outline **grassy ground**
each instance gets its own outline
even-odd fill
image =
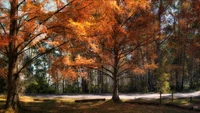
[[[19,111],[22,113],[195,113],[197,112],[187,110],[170,107],[162,106],[141,105],[135,104],[123,103],[125,102],[118,103],[114,103],[110,101],[93,102],[81,103],[74,103],[74,100],[67,99],[34,99],[30,97],[24,97],[26,96],[22,97],[21,98],[22,109]],[[2,110],[5,103],[5,98],[1,98],[0,96],[0,112],[3,112],[3,110]]]
[[[175,99],[174,98],[173,103],[171,99],[162,99],[161,103],[165,105],[170,105],[183,106],[187,106],[189,107],[196,106],[200,107],[200,98],[193,98],[192,100],[188,98],[178,98],[180,99]],[[160,103],[160,99],[152,99],[148,100],[144,99],[137,99],[133,100],[128,100],[126,101],[131,103],[146,104],[150,104],[159,105]]]

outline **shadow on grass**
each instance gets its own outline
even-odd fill
[[[163,106],[167,106],[170,107],[183,109],[196,111],[200,111],[199,107],[200,99],[194,98],[196,99],[191,100],[187,98],[182,98],[174,99],[173,101],[170,99],[165,98],[163,99],[162,99],[161,104],[159,99],[152,99],[148,100],[144,99],[140,99],[130,100],[126,101],[126,103],[134,104],[145,105]]]
[[[2,113],[5,107],[5,101],[1,100],[0,101],[0,113]]]
[[[20,109],[20,113],[196,113],[192,111],[191,111],[174,108],[163,106],[142,105],[125,103],[121,101],[121,102],[116,103],[111,100],[106,101],[94,102],[87,102],[79,103],[64,101],[57,99],[41,99],[32,101],[28,102],[23,102],[22,100],[21,104],[22,108]],[[0,113],[2,108],[3,110],[5,103],[5,101],[0,101]]]
[[[121,102],[116,103],[112,101],[91,102],[78,103],[74,103],[64,102],[56,100],[42,100],[44,101],[30,102],[26,103],[22,102],[22,108],[24,108],[19,111],[22,113],[65,113],[194,113],[196,112],[180,109],[163,106],[159,106],[143,105],[132,104]]]
[[[90,108],[92,108],[97,105],[102,103],[98,102],[92,102],[76,103],[68,102],[57,100],[49,99],[45,99],[43,100],[38,100],[34,102],[21,102],[22,108],[20,111],[22,113],[36,113],[34,112],[43,113],[79,113],[83,112],[88,113],[86,112],[85,111],[85,110],[89,110],[90,112]]]

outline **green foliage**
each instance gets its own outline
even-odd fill
[[[166,73],[163,73],[160,77],[159,75],[158,81],[158,85],[159,91],[161,91],[163,93],[168,93],[170,91],[170,87],[169,80],[170,74]]]
[[[48,59],[50,59],[46,56],[43,56],[38,59],[28,67],[27,68],[27,75],[28,75],[25,82],[26,86],[26,92],[29,93],[56,93],[55,87],[50,82],[50,78],[47,74],[47,71],[49,67],[49,63]],[[29,60],[29,57],[25,58],[28,60]]]
[[[26,90],[26,92],[31,93],[37,93],[39,86],[37,82],[35,81],[31,83],[30,84]]]
[[[47,78],[43,76],[39,77],[41,76],[38,76],[34,78],[35,79],[31,81],[33,82],[28,83],[26,90],[27,93],[55,93],[56,92],[53,86],[49,85],[49,84],[46,79]]]
[[[81,91],[81,87],[80,89],[78,81],[74,81],[73,83],[67,84],[66,83],[64,93],[80,93]]]
[[[27,93],[46,93],[44,94],[49,93],[56,93],[55,88],[52,87],[54,86],[49,86],[48,84],[44,83],[40,84],[35,81],[31,83],[30,82],[30,86],[29,84],[26,90]]]

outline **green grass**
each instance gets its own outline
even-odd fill
[[[75,103],[74,100],[70,99],[34,99],[30,97],[22,97],[21,100],[22,109],[20,109],[20,112],[23,113],[195,113],[197,112],[187,110],[170,107],[165,106],[145,105],[132,104],[123,102],[115,103],[111,101],[92,102],[82,103]],[[2,110],[5,103],[5,99],[4,101],[0,101],[0,112],[4,111]]]

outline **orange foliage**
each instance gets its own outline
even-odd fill
[[[77,78],[78,77],[76,72],[72,69],[69,69],[65,70],[61,70],[61,73],[64,78],[68,80],[76,80]]]
[[[9,44],[9,40],[6,38],[7,39],[3,38],[3,40],[1,37],[0,42],[0,48],[7,46]]]
[[[151,64],[146,64],[144,65],[145,69],[147,69],[154,70],[158,68],[159,67],[155,64],[153,63]]]
[[[112,1],[106,0],[92,1],[83,0],[81,1],[75,1],[72,5],[72,7],[80,7],[78,8],[85,7],[77,12],[73,10],[77,14],[69,20],[69,26],[72,30],[75,36],[77,36],[86,46],[87,50],[83,49],[80,53],[85,53],[90,58],[83,58],[78,55],[73,62],[67,58],[65,60],[65,65],[89,65],[98,64],[93,67],[104,65],[119,68],[121,69],[117,71],[127,69],[131,70],[133,68],[137,67],[137,63],[140,61],[135,62],[133,61],[134,57],[137,57],[138,53],[131,57],[130,61],[124,61],[127,59],[127,55],[133,53],[133,51],[137,51],[138,49],[134,50],[133,48],[142,46],[144,44],[149,42],[148,38],[152,37],[152,31],[158,28],[151,29],[146,29],[146,27],[151,27],[155,26],[151,23],[153,17],[151,14],[142,12],[146,10],[150,7],[147,0],[134,1],[132,0],[126,0],[122,2],[120,1]],[[136,68],[133,72],[142,74],[146,71],[140,68]],[[146,68],[150,69],[154,69],[157,67],[153,65],[148,64],[150,65],[146,65]],[[98,56],[98,58],[94,57],[90,57],[90,54],[90,53]],[[140,29],[136,29],[137,27],[143,25]],[[140,15],[134,19],[133,19],[135,15]],[[116,55],[118,59],[114,59]],[[87,51],[89,54],[86,53]]]
[[[1,74],[0,75],[4,78],[8,77],[7,76],[7,69],[5,68],[0,68],[0,72]]]
[[[138,75],[142,75],[146,73],[144,69],[138,67],[132,70],[134,74]]]

